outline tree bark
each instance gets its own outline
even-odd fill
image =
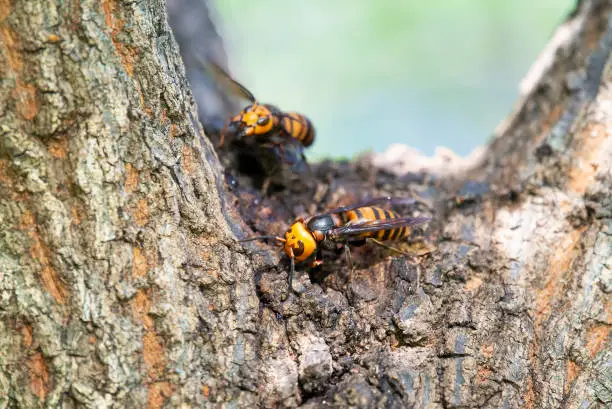
[[[200,124],[178,47],[168,24],[164,2],[73,1],[64,3],[0,0],[0,408],[212,407],[217,408],[329,407],[346,408],[602,408],[612,404],[612,377],[610,341],[612,273],[612,5],[607,0],[583,0],[559,28],[525,80],[523,96],[480,158],[469,166],[434,168],[415,156],[409,164],[424,163],[418,172],[405,173],[405,165],[382,155],[347,163],[326,162],[313,167],[316,183],[299,194],[286,190],[262,198],[249,186],[226,186],[218,157]],[[365,196],[413,195],[419,203],[411,212],[434,216],[424,235],[434,252],[415,259],[377,256],[367,248],[354,252],[359,265],[349,279],[343,260],[328,260],[321,275],[301,270],[286,301],[288,262],[266,243],[239,244],[236,239],[255,233],[282,233],[293,218]],[[203,36],[204,47],[219,47],[217,37]],[[198,98],[201,113],[208,102]]]

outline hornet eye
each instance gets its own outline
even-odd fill
[[[295,256],[297,257],[301,256],[304,252],[304,244],[300,239],[297,243],[298,248],[294,248],[293,251]]]
[[[258,117],[257,124],[262,126],[267,124],[269,121],[269,117],[267,116],[263,116],[259,118]]]

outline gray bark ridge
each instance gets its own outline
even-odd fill
[[[203,136],[178,49],[168,25],[163,1],[146,2],[86,1],[59,3],[4,1],[0,3],[0,65],[2,72],[0,108],[0,211],[2,215],[0,249],[0,408],[81,407],[99,408],[124,407],[204,406],[209,397],[249,407],[257,395],[241,385],[250,382],[242,373],[254,343],[258,303],[247,268],[248,259],[235,243],[222,208],[220,169],[212,146]]]

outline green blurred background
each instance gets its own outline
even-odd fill
[[[518,95],[519,83],[558,25],[573,8],[575,0],[442,0],[427,2],[400,0],[309,0],[305,1],[273,0],[218,0],[213,11],[227,50],[230,72],[262,101],[277,104],[283,109],[301,111],[314,121],[318,138],[307,152],[308,159],[352,157],[363,150],[385,151],[390,143],[405,143],[430,156],[436,146],[447,146],[460,155],[467,155],[477,146],[486,142],[497,125],[509,112]]]

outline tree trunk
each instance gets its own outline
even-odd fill
[[[179,52],[167,21],[164,2],[75,1],[62,3],[0,0],[0,408],[212,407],[217,408],[289,407],[386,408],[603,408],[612,403],[612,375],[610,341],[612,274],[612,6],[608,0],[583,0],[560,27],[526,79],[524,95],[478,161],[465,170],[445,172],[424,165],[418,173],[403,174],[402,165],[381,154],[351,163],[327,162],[313,167],[316,183],[299,194],[285,190],[260,199],[250,186],[227,187],[218,157],[200,125]],[[302,267],[286,301],[288,262],[266,243],[239,244],[235,239],[256,233],[282,233],[293,218],[366,196],[414,195],[419,203],[412,212],[434,216],[424,235],[434,252],[416,259],[371,257],[368,247],[354,253],[359,265],[349,278],[342,260],[324,264],[324,274],[307,274]]]

